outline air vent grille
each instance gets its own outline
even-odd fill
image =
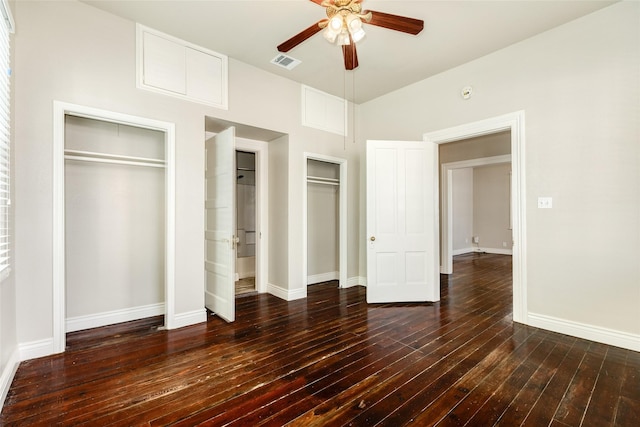
[[[271,63],[287,69],[290,70],[292,69],[301,63],[301,61],[283,54],[279,54],[279,55],[272,59]]]

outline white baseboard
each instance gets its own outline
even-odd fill
[[[334,272],[330,272],[307,276],[307,285],[308,285],[325,282],[335,280],[339,280],[339,272],[337,271],[332,271]]]
[[[207,320],[207,316],[206,309],[202,309],[196,310],[190,312],[178,313],[174,315],[174,324],[172,329],[175,329],[196,324],[206,322]]]
[[[157,303],[148,305],[87,315],[70,318],[66,318],[66,332],[71,332],[98,327],[156,316],[164,314],[165,307],[164,303]]]
[[[453,256],[466,254],[469,253],[488,253],[493,254],[512,255],[512,249],[502,248],[498,248],[473,247],[469,248],[464,248],[451,251]]]
[[[451,252],[453,256],[466,254],[469,253],[476,252],[476,248],[474,247],[466,247],[468,248],[455,249]]]
[[[366,278],[361,276],[355,276],[357,277],[352,277],[347,279],[347,282],[343,288],[347,288],[357,286],[366,286]]]
[[[16,347],[16,350],[12,353],[2,371],[0,377],[0,410],[2,409],[13,379],[20,363],[19,351]]]
[[[512,255],[512,249],[498,248],[479,248],[475,250],[477,251],[475,252],[481,252],[493,254],[510,255]]]
[[[306,288],[300,288],[291,290],[285,289],[277,285],[271,283],[267,283],[267,293],[268,293],[277,297],[285,300],[290,301],[298,299],[306,298],[307,294],[306,292]]]
[[[602,343],[635,351],[640,351],[640,335],[614,330],[553,317],[534,313],[528,313],[528,324],[532,326],[572,336]]]
[[[19,343],[18,347],[19,349],[19,355],[20,361],[23,361],[55,354],[54,346],[53,342],[53,338],[49,338],[25,343]]]

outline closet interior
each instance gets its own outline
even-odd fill
[[[88,118],[65,116],[65,272],[66,332],[109,324],[122,319],[130,320],[164,313],[165,289],[165,136],[163,132]]]
[[[340,176],[340,165],[333,163],[307,158],[307,285],[339,279],[339,198]]]

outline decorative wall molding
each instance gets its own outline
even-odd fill
[[[530,312],[528,315],[529,325],[559,333],[623,348],[635,351],[640,351],[640,335],[610,329],[582,323],[567,320],[554,317]]]
[[[66,319],[66,332],[72,332],[81,330],[109,325],[117,323],[126,322],[164,314],[165,307],[165,303],[157,303],[148,305],[129,308],[69,318]]]

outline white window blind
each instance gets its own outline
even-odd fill
[[[8,275],[10,264],[10,191],[11,187],[10,178],[10,96],[11,89],[10,46],[10,34],[13,30],[13,20],[6,0],[1,0],[0,5],[0,129],[0,280]]]

